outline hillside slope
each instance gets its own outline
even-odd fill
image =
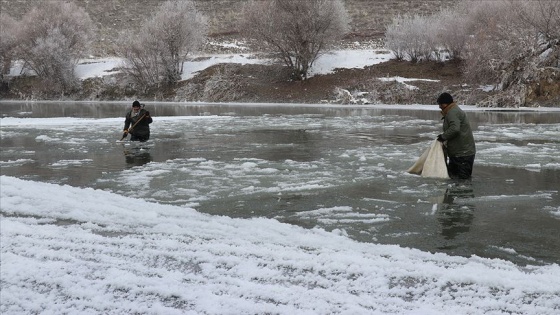
[[[451,0],[416,0],[412,1],[392,0],[344,0],[345,5],[351,19],[351,30],[346,36],[346,41],[377,41],[382,37],[386,26],[396,16],[400,14],[429,14],[443,7],[452,5],[455,1]],[[156,9],[163,2],[159,0],[105,0],[101,1],[81,0],[73,0],[86,10],[98,28],[98,38],[93,44],[95,55],[112,54],[118,32],[125,29],[137,29]],[[210,37],[222,40],[231,40],[239,38],[238,22],[242,13],[243,5],[251,0],[194,0],[197,7],[208,19],[210,32]],[[0,0],[0,11],[18,18],[38,2],[28,0]],[[207,47],[212,50],[212,45]]]
[[[529,67],[521,73],[516,67],[508,70],[516,81],[513,91],[489,92],[478,86],[466,86],[461,71],[461,62],[445,63],[425,62],[416,64],[392,61],[362,69],[345,69],[332,74],[316,76],[304,82],[290,82],[283,67],[276,65],[250,65],[226,64],[210,67],[193,78],[171,87],[140,91],[132,89],[126,78],[115,76],[109,79],[91,79],[84,81],[80,90],[64,95],[54,94],[47,88],[29,78],[15,80],[8,85],[0,86],[0,99],[51,99],[110,100],[128,98],[165,101],[240,102],[347,103],[362,102],[366,97],[369,103],[430,103],[443,91],[452,92],[460,102],[485,106],[513,107],[518,106],[560,106],[559,71],[553,69],[542,75],[541,70],[536,74],[530,72],[535,67]],[[430,14],[454,4],[455,0],[420,0],[410,1],[388,0],[344,0],[346,8],[351,18],[351,30],[340,43],[338,47],[357,49],[381,47],[385,28],[396,16],[404,14]],[[160,0],[106,0],[102,1],[74,0],[77,4],[85,8],[97,25],[98,37],[92,44],[94,57],[114,56],[117,34],[123,29],[135,29],[147,20],[161,2]],[[210,35],[202,53],[244,53],[261,51],[258,43],[243,38],[237,26],[242,13],[243,5],[251,0],[194,0],[197,6],[208,18]],[[37,2],[27,0],[0,0],[0,10],[17,18]],[[394,76],[429,79],[436,81],[415,83],[416,90],[396,82],[382,82],[377,78]],[[220,45],[240,41],[248,50],[236,50],[234,45]]]

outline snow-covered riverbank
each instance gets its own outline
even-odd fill
[[[7,314],[47,313],[102,314],[262,314],[267,313],[290,314],[536,314],[557,314],[560,309],[560,267],[556,265],[522,268],[502,260],[454,257],[392,246],[357,243],[339,235],[318,230],[309,230],[266,219],[243,220],[205,215],[188,208],[157,204],[102,191],[26,181],[2,175],[0,188],[2,203],[2,287],[1,312]]]

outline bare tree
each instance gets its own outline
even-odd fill
[[[413,61],[438,57],[439,48],[449,52],[451,58],[459,58],[463,60],[463,74],[467,80],[479,84],[493,84],[500,93],[492,101],[493,106],[523,106],[532,99],[544,102],[553,102],[559,86],[558,78],[560,73],[560,2],[552,0],[464,0],[451,9],[445,9],[429,17],[397,17],[387,29],[386,36],[386,46],[399,58],[407,58]]]
[[[347,13],[341,0],[263,0],[250,2],[245,6],[243,24],[241,28],[251,37],[269,44],[282,62],[292,70],[292,77],[296,80],[305,80],[309,70],[317,58],[328,49],[330,44],[347,32],[349,20]]]
[[[544,37],[545,40],[556,40],[560,39],[560,2],[556,0],[535,0],[531,1],[509,0],[510,5],[515,12],[518,19],[524,24],[534,29],[539,35]]]
[[[465,74],[468,80],[483,83],[490,83],[499,81],[504,69],[535,47],[537,36],[535,29],[526,26],[519,18],[517,11],[521,2],[497,1],[464,1],[463,5],[470,19],[473,29],[464,54],[465,64]],[[534,2],[526,0],[522,2]]]
[[[2,12],[0,15],[0,78],[3,79],[4,75],[9,73],[10,70],[14,52],[14,50],[17,44],[17,33],[18,25],[17,21],[10,16]]]
[[[137,34],[130,30],[125,32],[121,37],[121,45],[117,50],[125,60],[124,70],[133,77],[140,86],[145,87],[161,84],[173,84],[180,80],[183,69],[183,64],[188,54],[199,48],[206,38],[207,25],[205,17],[196,9],[193,1],[187,0],[183,1],[168,1],[162,4],[154,15],[140,30]]]
[[[86,12],[72,2],[52,1],[41,1],[38,5],[24,15],[20,24],[21,28],[18,36],[19,44],[17,50],[17,57],[24,61],[24,68],[31,70],[44,80],[53,83],[52,88],[59,88],[64,90],[73,85],[75,79],[74,74],[74,67],[87,48],[94,30],[94,25]]]
[[[123,72],[130,76],[136,84],[143,88],[146,88],[157,84],[162,81],[161,66],[159,61],[160,59],[157,46],[151,43],[158,42],[152,38],[152,34],[143,32],[138,34],[131,30],[122,32],[118,41],[121,45],[116,50],[118,55],[124,59],[122,68]]]

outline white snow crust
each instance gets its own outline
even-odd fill
[[[462,258],[394,246],[359,243],[340,235],[317,229],[309,230],[267,219],[237,219],[206,215],[185,207],[158,204],[98,190],[27,181],[1,176],[1,261],[2,295],[0,311],[4,314],[321,314],[557,314],[560,309],[560,267],[556,265],[520,267],[509,262],[476,257]]]

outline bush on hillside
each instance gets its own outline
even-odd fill
[[[171,85],[180,80],[183,72],[183,64],[188,54],[198,49],[205,42],[207,26],[205,18],[195,7],[193,1],[168,1],[163,3],[153,17],[138,31],[130,30],[124,32],[121,36],[120,45],[117,49],[119,55],[125,59],[124,72],[128,73],[140,87],[145,88],[161,85]]]
[[[30,70],[50,86],[52,90],[63,92],[73,87],[75,83],[74,67],[86,51],[94,31],[94,26],[88,14],[81,8],[71,2],[51,1],[42,1],[23,16],[22,20],[18,23],[19,27],[17,38],[18,43],[14,57],[23,61],[24,71]]]
[[[317,58],[328,49],[329,45],[344,35],[348,29],[349,19],[343,4],[341,0],[263,0],[259,1],[252,1],[245,6],[243,24],[240,29],[244,30],[248,36],[268,44],[282,62],[292,70],[292,78],[296,80],[305,80],[309,70]]]
[[[467,41],[470,28],[464,15],[454,10],[445,9],[431,16],[423,16],[417,15],[413,16],[405,15],[394,18],[392,24],[388,25],[385,34],[385,46],[392,51],[398,60],[408,60],[412,62],[427,61],[427,60],[440,61],[459,58],[465,47]]]
[[[387,48],[393,51],[398,60],[406,59],[415,62],[422,60],[429,60],[434,47],[430,36],[428,19],[420,15],[412,16],[405,15],[399,16],[394,19],[392,24],[387,27],[385,42]]]

